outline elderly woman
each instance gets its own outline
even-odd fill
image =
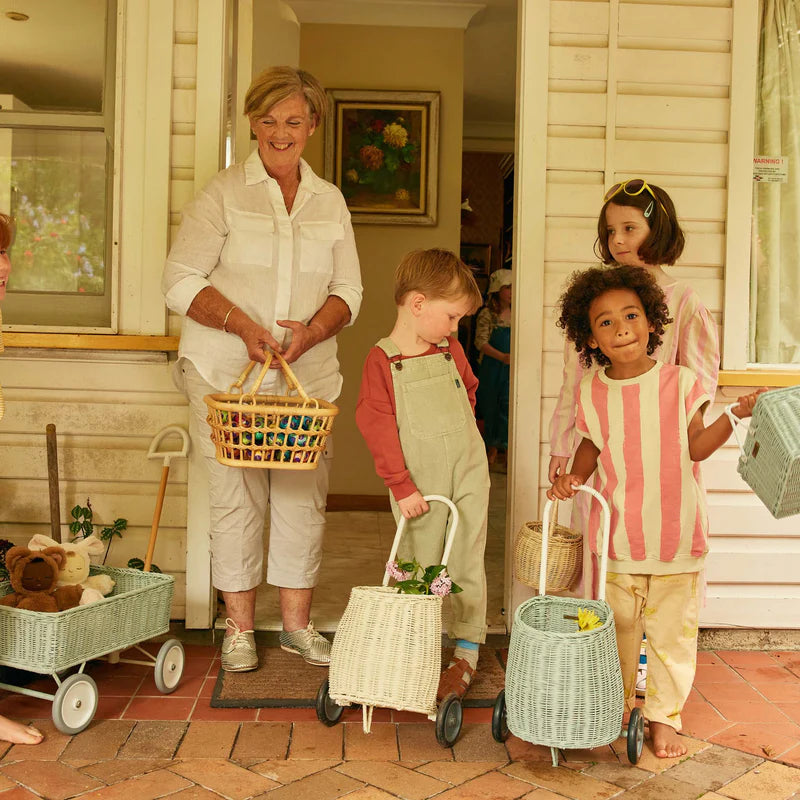
[[[229,618],[222,646],[222,669],[247,672],[258,666],[253,634],[256,590],[262,579],[263,527],[268,506],[271,514],[267,582],[279,587],[282,622],[281,647],[313,664],[327,665],[331,643],[312,628],[310,607],[320,565],[331,454],[331,444],[315,470],[300,471],[229,467],[216,462],[206,419],[205,394],[227,390],[250,360],[264,362],[266,346],[282,354],[309,395],[333,402],[342,386],[335,335],[358,316],[362,293],[359,265],[349,213],[339,189],[318,177],[300,156],[325,114],[326,99],[322,87],[310,73],[289,67],[274,67],[257,76],[246,95],[245,110],[259,147],[243,162],[218,173],[183,211],[183,221],[165,266],[162,286],[169,308],[185,316],[176,373],[191,403],[193,442],[203,453],[209,469],[211,563],[213,584],[222,594]],[[260,391],[270,394],[287,393],[280,370],[271,370]]]

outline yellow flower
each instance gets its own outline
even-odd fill
[[[392,147],[399,149],[405,146],[408,140],[408,131],[401,125],[395,122],[386,126],[383,131],[383,140]]]
[[[359,177],[358,172],[354,169],[350,169],[344,174],[347,180],[353,183],[359,183]]]
[[[595,612],[589,609],[579,608],[578,611],[578,628],[580,632],[589,631],[601,627],[603,624]]]
[[[406,201],[410,199],[410,195],[407,189],[401,188],[395,192],[395,198],[400,201]]]
[[[360,149],[359,153],[362,163],[369,169],[375,171],[379,169],[383,165],[384,157],[383,151],[372,145],[366,145]]]

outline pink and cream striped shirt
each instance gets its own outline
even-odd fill
[[[699,480],[699,465],[690,459],[688,429],[692,416],[710,400],[699,378],[686,367],[656,362],[649,371],[635,378],[614,380],[607,377],[604,368],[586,375],[579,387],[576,429],[580,435],[591,440],[600,452],[597,464],[598,489],[607,500],[611,511],[611,545],[609,551],[609,571],[630,574],[668,574],[700,571],[707,549],[707,519],[704,492]],[[587,524],[591,551],[596,554],[601,515],[599,504],[593,503]]]
[[[701,301],[694,289],[680,281],[663,287],[670,316],[674,321],[667,326],[662,338],[662,345],[651,355],[654,359],[670,364],[677,364],[690,368],[700,379],[704,389],[712,400],[715,395],[719,369],[719,347],[716,323]],[[580,365],[573,343],[567,341],[565,348],[563,381],[550,424],[550,455],[571,457],[578,443],[575,439],[575,411],[579,385],[587,370]]]

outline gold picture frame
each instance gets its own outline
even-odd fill
[[[435,225],[437,221],[438,146],[440,92],[349,90],[327,90],[332,117],[325,130],[325,177],[342,191],[354,223]]]

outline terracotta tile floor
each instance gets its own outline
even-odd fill
[[[313,709],[214,709],[208,706],[219,665],[214,646],[199,641],[197,633],[178,632],[187,644],[184,677],[175,693],[163,696],[156,690],[152,670],[146,666],[92,662],[86,668],[97,682],[100,698],[95,719],[85,731],[73,737],[58,733],[51,720],[52,702],[11,693],[0,693],[0,714],[33,721],[46,733],[46,742],[36,747],[0,745],[0,800],[87,798],[91,800],[170,798],[184,800],[301,798],[308,800],[348,797],[352,800],[492,798],[536,800],[603,800],[620,797],[630,800],[800,800],[800,652],[709,651],[700,653],[696,682],[684,718],[690,753],[684,760],[660,761],[646,748],[637,768],[626,763],[624,741],[589,751],[564,751],[560,768],[551,767],[549,750],[511,737],[503,745],[493,741],[489,722],[492,709],[465,709],[463,732],[453,748],[445,749],[436,744],[433,724],[416,715],[376,709],[371,735],[363,734],[359,710],[346,711],[342,723],[329,729],[316,721]],[[48,677],[27,685],[51,693],[54,683]]]

